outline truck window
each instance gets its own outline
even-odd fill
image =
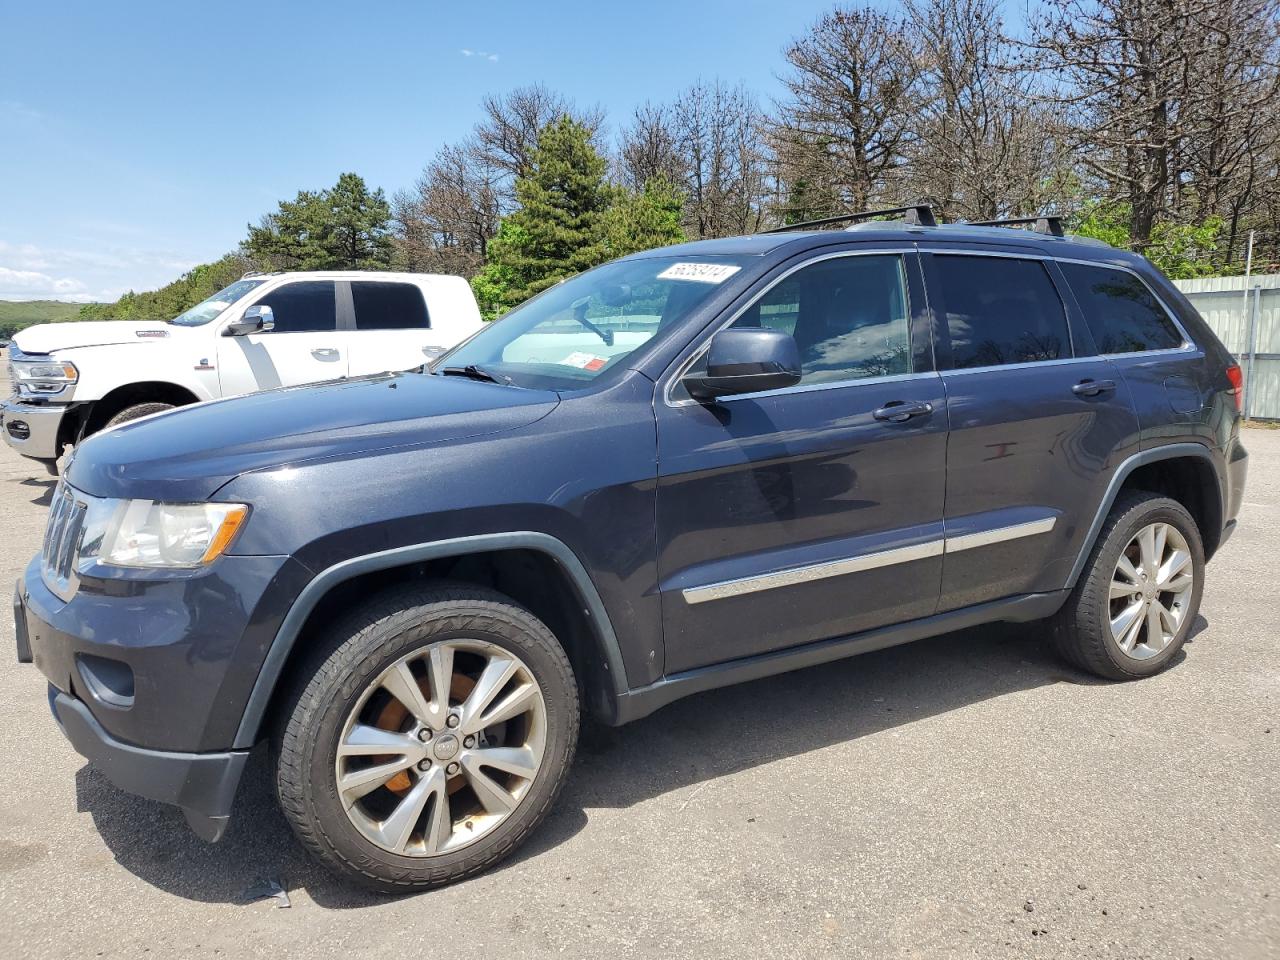
[[[355,315],[356,330],[424,329],[430,326],[427,308],[421,289],[414,284],[394,282],[352,281],[351,286]]]
[[[300,281],[287,284],[269,292],[257,300],[257,304],[271,306],[274,316],[274,334],[319,331],[333,331],[337,328],[335,283],[331,281]]]

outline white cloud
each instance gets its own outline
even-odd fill
[[[77,302],[112,301],[129,289],[142,290],[154,289],[172,281],[196,265],[196,261],[165,251],[156,251],[124,246],[105,246],[99,249],[67,248],[46,248],[27,243],[0,242],[0,300],[55,299]]]
[[[458,52],[465,57],[478,57],[486,60],[495,62],[500,59],[498,54],[484,51],[474,50],[467,48],[462,48]]]
[[[0,265],[0,299],[68,299],[84,293],[85,287],[82,282],[70,277],[57,277],[37,271],[29,270],[16,270]]]

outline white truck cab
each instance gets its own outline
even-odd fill
[[[467,280],[457,276],[382,272],[320,271],[247,275],[170,321],[71,322],[39,325],[20,331],[9,346],[8,371],[13,393],[0,406],[3,439],[20,454],[44,462],[51,472],[66,446],[105,427],[181,405],[277,387],[416,368],[479,329],[483,322]]]

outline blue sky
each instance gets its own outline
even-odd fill
[[[614,130],[640,101],[669,99],[697,78],[744,81],[766,99],[778,94],[783,46],[832,5],[832,0],[649,0],[643,3],[396,0],[221,3],[54,0],[3,0],[0,4],[0,299],[113,299],[126,289],[151,289],[235,247],[251,222],[300,189],[330,186],[341,171],[354,170],[389,194],[412,183],[438,146],[463,137],[478,118],[481,95],[539,81],[578,100],[605,106]]]

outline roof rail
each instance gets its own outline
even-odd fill
[[[845,222],[850,222],[870,219],[875,217],[901,213],[908,224],[923,226],[936,226],[937,222],[928,203],[866,211],[823,218],[786,225],[760,232],[764,234],[772,234],[802,230]]]
[[[982,226],[995,227],[1014,226],[1031,224],[1033,232],[1039,233],[1056,237],[1066,237],[1062,222],[1062,217],[1058,215],[1009,218],[968,222],[968,226]]]

